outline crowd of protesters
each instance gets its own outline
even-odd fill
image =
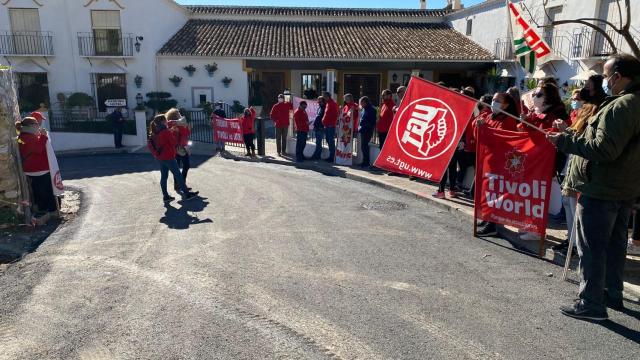
[[[462,186],[467,170],[475,166],[476,132],[479,126],[517,132],[530,132],[542,130],[556,147],[556,178],[561,188],[562,202],[568,228],[567,239],[553,248],[565,253],[572,238],[577,246],[581,275],[580,298],[576,303],[561,309],[563,314],[574,317],[595,320],[607,319],[606,307],[622,310],[623,272],[627,249],[640,246],[640,210],[632,211],[640,196],[638,181],[640,174],[640,62],[630,55],[615,55],[606,62],[603,75],[592,75],[582,88],[571,92],[570,107],[563,102],[558,84],[554,78],[541,79],[532,93],[528,108],[521,97],[519,89],[514,87],[507,91],[480,96],[479,111],[469,123],[434,197],[443,199],[447,197],[456,198],[461,193],[473,200],[473,184],[463,192]],[[352,94],[345,94],[342,110],[327,91],[318,100],[319,108],[314,121],[316,148],[311,160],[320,160],[323,137],[328,140],[329,155],[326,161],[333,162],[335,157],[335,134],[338,116],[355,114],[355,128],[359,136],[362,155],[361,167],[368,168],[370,164],[368,145],[376,130],[380,148],[384,145],[394,116],[398,108],[389,89],[382,91],[379,114],[365,95],[356,102]],[[284,102],[284,97],[280,97],[270,114],[276,123],[276,136],[278,155],[285,153],[290,104]],[[293,116],[297,132],[296,161],[303,161],[310,121],[306,112],[307,103],[303,100]],[[496,223],[483,222],[479,225],[478,236],[498,236]],[[454,90],[474,99],[476,95],[473,86]],[[524,240],[541,240],[538,234],[524,233],[519,236]],[[396,94],[400,103],[406,89],[400,86]],[[633,227],[632,235],[628,237],[630,221]],[[444,193],[448,183],[449,192]]]

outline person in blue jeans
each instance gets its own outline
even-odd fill
[[[329,149],[329,156],[325,161],[332,163],[335,161],[335,155],[336,141],[335,136],[336,132],[336,128],[338,120],[338,111],[339,113],[338,105],[332,98],[331,94],[328,92],[324,92],[323,96],[325,103],[325,111],[322,119],[322,123],[324,127],[325,131],[325,137],[327,141]]]
[[[197,196],[199,192],[192,192],[188,190],[176,160],[176,147],[178,143],[177,129],[169,129],[167,126],[167,120],[164,113],[156,116],[150,125],[148,143],[148,147],[154,157],[159,162],[161,175],[160,184],[164,202],[169,202],[176,199],[169,195],[167,187],[168,177],[168,173],[171,172],[181,192],[183,200],[190,200]]]
[[[319,105],[314,123],[314,131],[316,143],[315,150],[310,160],[320,160],[323,148],[322,143],[324,132],[324,127],[322,123],[322,119],[324,115],[325,109],[325,103],[324,99],[321,95],[317,100]]]

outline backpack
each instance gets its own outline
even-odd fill
[[[159,157],[162,151],[162,148],[157,146],[156,144],[157,134],[153,134],[148,136],[147,143],[147,147],[155,158]]]

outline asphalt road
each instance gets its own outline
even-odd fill
[[[361,183],[282,166],[235,162],[218,158],[204,159],[189,175],[189,184],[200,191],[204,198],[164,208],[158,184],[159,173],[147,154],[62,158],[62,171],[67,183],[83,190],[83,206],[77,219],[55,232],[38,250],[0,274],[0,359],[183,359],[638,359],[640,338],[639,306],[627,303],[631,310],[626,313],[610,311],[610,320],[600,324],[579,321],[562,316],[557,308],[574,298],[577,286],[561,281],[559,267],[471,237],[469,223],[424,202]]]

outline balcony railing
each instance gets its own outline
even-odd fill
[[[507,60],[514,60],[513,41],[509,38],[498,38],[495,43],[494,54],[497,59],[502,61]]]
[[[134,36],[131,34],[121,34],[118,30],[114,31],[97,33],[78,33],[78,40],[80,56],[91,57],[129,57],[133,56],[134,40]]]
[[[53,48],[52,33],[48,32],[32,31],[34,32],[0,32],[0,55],[37,56],[53,56],[54,54]]]
[[[571,54],[571,58],[579,58],[602,57],[610,55],[613,53],[612,47],[603,34],[587,27],[574,29],[572,42],[573,44]],[[613,30],[609,30],[605,33],[612,39],[614,44],[618,50],[622,50],[624,40],[622,36]]]

